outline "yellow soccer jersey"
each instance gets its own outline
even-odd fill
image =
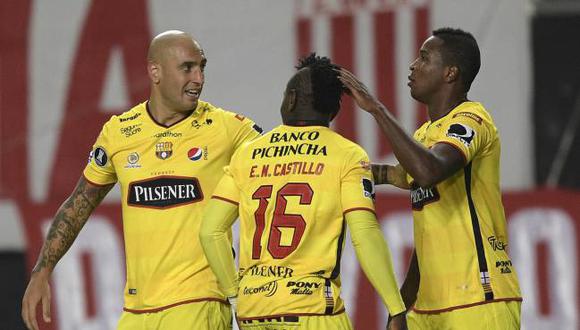
[[[464,102],[444,117],[432,122],[427,122],[415,132],[414,138],[428,148],[437,143],[445,143],[457,148],[465,158],[465,168],[432,188],[421,188],[408,177],[411,188],[411,199],[414,221],[414,237],[421,278],[415,307],[416,312],[440,312],[489,302],[507,300],[522,300],[515,270],[506,250],[508,237],[499,184],[500,142],[497,130],[490,116],[479,102]]]
[[[169,127],[158,124],[149,114],[146,103],[139,104],[128,112],[112,117],[104,126],[92,150],[89,163],[84,171],[84,175],[90,182],[101,185],[119,182],[122,195],[122,206],[127,275],[125,294],[125,310],[132,312],[153,311],[184,303],[201,300],[225,300],[206,260],[198,240],[199,227],[203,210],[223,172],[223,167],[228,164],[235,150],[245,142],[258,136],[261,129],[248,119],[215,107],[208,103],[199,100],[196,110],[185,119]]]
[[[218,187],[213,197],[239,204],[240,228],[240,279],[238,297],[238,316],[239,320],[281,315],[330,315],[344,312],[344,305],[340,295],[340,260],[345,234],[344,214],[354,210],[367,210],[374,212],[374,192],[368,157],[362,148],[326,127],[318,126],[296,127],[282,125],[254,141],[245,145],[236,152],[226,173],[231,176],[235,185]]]

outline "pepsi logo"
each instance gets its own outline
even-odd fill
[[[195,161],[200,160],[203,154],[203,152],[202,148],[196,147],[192,147],[188,152],[188,158],[193,161]]]

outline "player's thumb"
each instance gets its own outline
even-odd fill
[[[50,286],[47,286],[46,290],[42,296],[42,300],[43,320],[46,322],[51,322],[50,310],[51,298]]]

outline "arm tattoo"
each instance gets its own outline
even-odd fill
[[[52,223],[38,260],[32,272],[37,272],[45,268],[53,269],[57,263],[70,247],[92,212],[99,204],[114,185],[98,186],[91,184],[82,176],[75,189],[69,197],[58,210]]]
[[[379,184],[389,184],[388,179],[387,172],[388,174],[387,166],[389,165],[379,164],[371,164],[371,168],[374,179],[374,183],[378,185]]]

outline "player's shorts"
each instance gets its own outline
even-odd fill
[[[508,302],[499,302],[484,304],[467,308],[463,308],[441,313],[433,314],[420,314],[412,311],[406,315],[409,330],[425,330],[430,329],[453,330],[457,329],[484,330],[492,329],[513,330],[520,330],[521,302],[517,301],[510,301]]]
[[[199,302],[185,304],[150,313],[134,313],[123,311],[117,327],[118,330],[214,330],[219,329],[232,330],[232,316],[230,306],[220,302],[214,301],[203,301]]]
[[[353,328],[347,314],[344,312],[336,315],[312,316],[283,316],[272,319],[263,319],[238,321],[238,326],[243,330],[352,330]]]

